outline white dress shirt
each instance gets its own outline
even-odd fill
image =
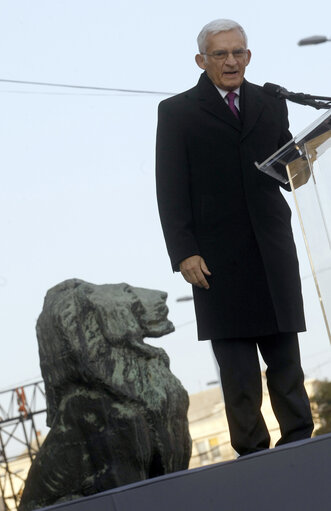
[[[240,88],[238,88],[233,91],[234,93],[235,91],[236,95],[234,101],[234,103],[239,112],[240,111],[239,104],[239,102]],[[228,100],[226,97],[229,91],[221,89],[215,85],[216,88],[223,98],[228,105]]]

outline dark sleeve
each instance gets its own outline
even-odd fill
[[[157,197],[160,217],[164,235],[173,270],[178,271],[180,262],[184,259],[193,255],[200,255],[194,232],[193,214],[191,204],[189,164],[184,133],[178,110],[178,106],[174,105],[169,106],[166,101],[159,104],[156,148],[156,177]]]
[[[279,149],[283,146],[293,138],[291,133],[289,130],[288,110],[287,107],[286,100],[284,99],[285,100],[281,100],[281,119],[282,127],[281,134],[279,142]],[[290,183],[285,184],[281,183],[280,182],[280,186],[284,189],[291,192],[291,188]],[[285,171],[286,173],[286,168]]]

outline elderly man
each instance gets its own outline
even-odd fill
[[[245,32],[239,24],[230,20],[215,20],[204,27],[198,36],[199,54],[195,56],[197,65],[204,70],[196,87],[162,102],[159,107],[156,168],[158,204],[164,234],[173,269],[180,272],[193,288],[199,340],[211,339],[214,352],[220,367],[226,410],[233,448],[241,455],[269,448],[270,437],[260,410],[262,395],[258,348],[267,366],[267,379],[272,405],[281,429],[280,444],[310,437],[313,427],[309,403],[304,387],[297,336],[297,332],[305,330],[305,324],[297,257],[290,222],[291,212],[275,180],[257,171],[254,161],[263,161],[291,138],[285,101],[267,96],[262,88],[245,80],[244,75],[251,58]]]

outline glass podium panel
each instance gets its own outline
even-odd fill
[[[331,111],[328,111],[299,135],[294,138],[277,152],[261,164],[256,163],[257,168],[285,184],[290,184],[298,214],[311,267],[328,335],[331,343],[331,190]]]

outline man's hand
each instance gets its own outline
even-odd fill
[[[209,289],[209,285],[204,275],[210,276],[211,275],[204,260],[201,256],[195,255],[183,260],[180,264],[180,270],[183,276],[186,281],[201,288]]]

